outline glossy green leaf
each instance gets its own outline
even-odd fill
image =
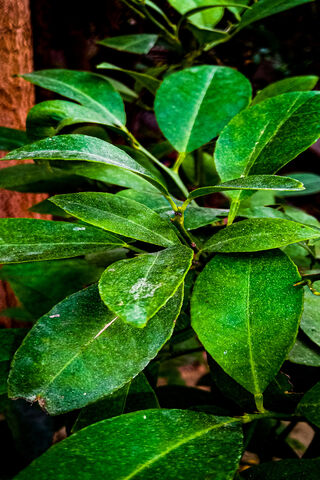
[[[312,294],[308,287],[305,287],[304,296],[304,310],[303,315],[301,321],[301,327],[305,334],[314,342],[320,347],[320,297]],[[318,292],[320,288],[320,281],[318,281],[313,284],[313,289],[314,287]]]
[[[42,102],[36,105],[29,111],[26,122],[28,137],[30,141],[34,141],[53,136],[59,133],[64,127],[80,123],[96,123],[104,125],[113,125],[109,118],[91,109],[72,102],[61,100],[53,100]]]
[[[288,360],[293,363],[306,366],[320,367],[320,349],[316,345],[311,342],[307,342],[298,338],[295,343],[288,355]]]
[[[0,395],[6,394],[7,390],[7,379],[9,371],[10,363],[15,352],[18,348],[27,332],[27,329],[21,328],[7,328],[5,329],[0,329]]]
[[[319,476],[320,463],[320,459],[314,458],[316,459],[284,459],[286,460],[267,462],[250,468],[241,473],[241,479],[250,480],[318,480]]]
[[[193,190],[189,195],[188,200],[192,200],[199,197],[219,192],[234,190],[291,190],[300,191],[304,188],[302,183],[292,178],[270,175],[254,175],[247,177],[242,177],[232,180],[213,186],[207,186]]]
[[[247,79],[240,73],[228,67],[211,66],[206,65],[189,68],[170,75],[163,82],[156,95],[155,110],[157,121],[164,135],[178,152],[191,152],[208,142],[218,135],[226,124],[230,121],[233,116],[248,106],[251,96],[251,86]]]
[[[285,205],[283,208],[286,216],[290,219],[293,219],[294,221],[319,228],[320,228],[320,222],[313,216],[298,208],[294,207],[290,205]]]
[[[271,84],[259,92],[253,100],[251,105],[254,105],[269,98],[282,94],[291,92],[304,91],[309,91],[313,89],[317,83],[320,77],[314,76],[298,76],[286,78]]]
[[[262,207],[256,206],[258,207],[241,208],[239,209],[238,214],[239,216],[249,218],[277,218],[290,219],[283,212],[274,208],[266,207]]]
[[[189,19],[191,22],[200,28],[207,28],[209,29],[215,26],[221,19],[223,17],[224,9],[223,7],[219,7],[219,4],[225,5],[227,2],[216,0],[168,0],[171,5],[181,14],[185,14],[189,11],[198,8],[196,7],[217,6],[217,8],[213,8],[205,9],[201,12],[192,14]]]
[[[15,159],[16,160],[29,159],[46,160],[83,161],[110,165],[136,173],[147,179],[162,190],[166,190],[159,180],[121,149],[111,144],[100,139],[84,135],[60,135],[56,137],[47,138],[12,151],[4,157],[7,160]]]
[[[49,69],[22,75],[24,79],[36,85],[52,91],[71,99],[96,112],[111,124],[121,127],[125,124],[126,119],[123,102],[119,94],[108,81],[105,77],[93,73],[62,69]]]
[[[320,230],[314,227],[310,227],[293,221],[277,218],[254,218],[239,222],[221,230],[210,238],[205,244],[203,250],[213,252],[251,252],[279,248],[291,244],[312,239],[320,238]]]
[[[137,99],[138,97],[137,93],[133,90],[123,83],[117,80],[107,76],[103,76],[113,87],[120,94],[124,101],[131,102]]]
[[[157,41],[159,35],[153,34],[134,34],[130,35],[123,35],[114,37],[110,37],[105,39],[96,43],[114,49],[127,52],[139,54],[148,54],[153,47]]]
[[[73,432],[76,432],[87,426],[100,421],[120,415],[140,410],[159,408],[159,404],[154,391],[151,387],[144,374],[141,373],[127,384],[104,399],[101,400],[82,409],[72,429]]]
[[[98,281],[104,269],[82,259],[68,259],[66,260],[52,260],[48,261],[5,265],[0,270],[0,279],[9,282],[10,286],[21,304],[29,314],[34,321],[46,313],[55,305],[69,295],[93,283]]]
[[[101,301],[97,287],[93,286],[72,295],[55,307],[37,322],[15,355],[9,379],[9,396],[13,398],[22,397],[32,401],[36,401],[51,414],[58,414],[85,406],[113,392],[123,386],[145,368],[172,334],[175,320],[179,313],[182,301],[182,290],[180,289],[154,317],[143,330],[138,329],[122,322]]]
[[[283,252],[276,251],[247,255],[216,255],[206,266],[197,279],[191,301],[191,311],[192,325],[205,348],[223,369],[229,375],[247,390],[256,395],[261,394],[278,372],[294,342],[297,332],[303,304],[303,291],[293,286],[300,278],[297,268]]]
[[[318,382],[304,395],[297,408],[298,412],[303,414],[310,422],[320,428],[320,382]]]
[[[183,281],[192,264],[193,252],[190,248],[181,245],[153,253],[141,255],[131,259],[122,260],[109,266],[102,275],[99,284],[100,295],[105,304],[117,315],[126,322],[137,327],[145,327],[149,319],[153,317],[176,291]]]
[[[215,163],[222,183],[243,176],[273,174],[314,143],[320,137],[320,92],[297,92],[295,93],[287,93],[267,100],[238,114],[228,125],[218,139],[215,152]],[[231,196],[235,207],[245,194],[235,191]],[[233,208],[229,218],[233,219],[237,211]]]
[[[88,223],[112,232],[142,241],[166,247],[181,243],[180,242],[172,226],[155,212],[139,203],[122,197],[107,193],[84,192],[82,193],[59,195],[49,199],[70,214]]]
[[[106,420],[93,425],[75,434],[51,448],[16,477],[17,480],[35,478],[39,480],[82,479],[103,477],[112,480],[124,479],[157,480],[173,480],[189,478],[195,480],[210,478],[217,480],[232,480],[242,453],[242,435],[240,422],[228,417],[217,417],[198,412],[179,410],[156,409],[137,412]]]
[[[242,17],[241,21],[237,29],[241,29],[249,25],[254,22],[258,21],[271,15],[273,15],[297,6],[302,5],[314,0],[260,0],[257,2],[252,4],[251,9],[246,11]]]
[[[28,143],[28,139],[25,131],[23,131],[11,128],[4,127],[0,127],[0,150],[7,151],[11,150],[15,148],[18,148]]]
[[[16,263],[32,261],[57,259],[80,256],[88,253],[101,251],[119,246],[124,246],[125,244],[122,240],[100,229],[89,226],[85,226],[73,223],[23,218],[8,218],[4,219],[0,219],[0,263]]]
[[[98,69],[102,69],[119,71],[128,75],[132,78],[142,87],[146,88],[150,93],[155,94],[160,85],[160,81],[154,77],[145,73],[137,72],[139,71],[125,69],[112,64],[110,63],[104,62],[96,66]]]
[[[143,192],[130,189],[119,191],[117,195],[134,200],[145,205],[158,213],[160,216],[169,220],[174,217],[174,212],[169,202],[160,194],[151,192]],[[184,225],[187,230],[193,230],[213,223],[228,215],[228,210],[224,209],[219,209],[200,207],[190,204],[185,212]],[[183,202],[175,199],[176,205],[181,206]]]
[[[277,196],[289,197],[290,196],[312,195],[320,192],[320,176],[314,173],[308,172],[302,172],[300,173],[294,173],[290,174],[291,178],[294,178],[299,181],[303,183],[305,187],[305,190],[300,191],[296,193],[294,192],[277,192]]]

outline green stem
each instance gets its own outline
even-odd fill
[[[179,171],[179,169],[184,160],[186,156],[186,153],[184,152],[180,152],[177,159],[174,164],[172,168],[173,172],[175,172],[177,175]]]
[[[243,423],[249,423],[253,421],[265,418],[275,418],[293,420],[301,417],[296,413],[291,414],[285,413],[280,413],[269,411],[265,411],[260,413],[254,414],[245,414],[241,417],[236,417]]]
[[[235,200],[234,198],[231,202],[228,218],[227,226],[230,226],[233,222],[236,216],[239,209],[240,203],[239,199],[237,197]]]
[[[254,395],[254,398],[257,410],[262,413],[265,413],[266,411],[263,405],[263,395],[262,393],[258,393]]]

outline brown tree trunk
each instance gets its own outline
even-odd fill
[[[0,0],[0,56],[1,64],[0,87],[0,125],[13,128],[24,129],[27,112],[32,106],[34,102],[34,90],[32,86],[23,80],[12,75],[32,71],[33,65],[33,56],[29,0]],[[1,190],[0,195],[0,218],[9,217],[24,217],[31,216],[27,209],[33,204],[43,199],[43,195],[33,194],[23,194]],[[16,304],[14,297],[7,285],[0,283],[0,309]],[[0,162],[0,168],[12,166],[14,162]],[[9,320],[1,318],[0,323],[4,323],[9,327]]]

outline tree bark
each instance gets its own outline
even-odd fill
[[[32,106],[34,102],[34,88],[21,78],[14,77],[14,75],[32,71],[33,67],[33,54],[29,0],[0,0],[1,19],[0,24],[0,51],[1,65],[0,88],[0,125],[13,128],[24,129],[27,112]],[[32,216],[28,210],[31,205],[42,200],[44,195],[34,194],[23,194],[1,190],[0,195],[0,218],[9,217],[28,217]],[[15,305],[14,296],[7,285],[0,283],[0,310],[6,307]],[[2,161],[0,164],[0,168],[11,166],[15,163]],[[0,318],[0,324],[11,325],[8,319]]]

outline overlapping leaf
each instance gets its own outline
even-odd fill
[[[122,35],[120,36],[107,38],[96,43],[114,49],[127,52],[139,54],[148,54],[149,52],[155,44],[159,36],[155,34],[134,34],[130,35]]]
[[[309,91],[313,89],[317,83],[320,77],[308,75],[310,76],[299,76],[286,78],[276,82],[269,85],[259,92],[253,100],[251,105],[254,105],[269,98],[286,93],[292,92],[303,91]]]
[[[309,421],[315,425],[320,428],[320,382],[315,385],[304,395],[297,408],[298,412],[303,414]]]

